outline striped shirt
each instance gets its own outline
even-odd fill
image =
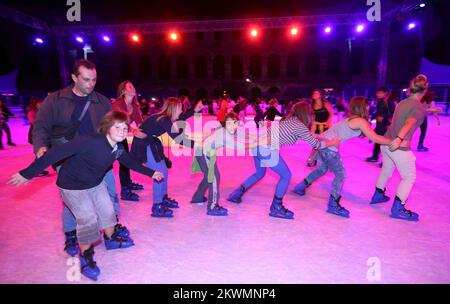
[[[281,121],[279,124],[273,124],[268,131],[269,136],[271,137],[271,148],[280,148],[284,145],[292,145],[301,140],[305,141],[314,148],[325,148],[325,142],[321,141],[314,137],[314,136],[308,128],[295,117],[291,117]]]

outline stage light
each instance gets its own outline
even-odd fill
[[[111,40],[109,36],[105,35],[102,36],[103,41],[108,42],[112,41]]]
[[[250,35],[255,38],[258,36],[258,30],[254,29],[253,28],[250,32]]]
[[[330,34],[332,30],[331,26],[326,26],[324,29],[324,33],[329,34]]]
[[[132,41],[136,43],[140,41],[140,36],[136,34],[132,34],[130,37]]]
[[[169,36],[172,41],[176,41],[178,38],[178,34],[175,32],[171,32]]]
[[[84,43],[84,39],[81,37],[80,36],[76,36],[75,40],[79,43]]]
[[[410,22],[408,25],[408,30],[414,29],[416,26],[417,25],[413,22]]]
[[[360,25],[357,25],[356,30],[356,32],[361,33],[365,28],[366,27],[362,24],[358,24]]]
[[[290,31],[290,34],[293,36],[297,36],[299,32],[299,29],[296,27],[292,27]]]
[[[421,8],[423,8],[427,5],[425,3],[421,3],[419,6]]]
[[[34,41],[39,44],[43,44],[44,42],[42,38],[38,37],[36,37]]]

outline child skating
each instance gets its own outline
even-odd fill
[[[56,182],[65,204],[74,215],[77,223],[76,231],[80,249],[80,268],[82,274],[93,280],[97,280],[100,270],[94,259],[94,245],[101,237],[100,230],[104,230],[104,241],[106,249],[113,249],[126,248],[134,245],[133,239],[122,236],[113,229],[117,221],[113,206],[105,184],[103,180],[105,174],[116,160],[133,170],[159,181],[163,179],[163,174],[143,166],[135,161],[125,150],[120,143],[127,137],[129,124],[125,113],[112,111],[106,114],[100,122],[98,130],[100,134],[81,136],[67,143],[50,150],[40,158],[35,160],[30,166],[11,177],[9,184],[18,185],[24,184],[55,162],[67,158],[62,165]]]
[[[295,187],[294,192],[301,196],[305,195],[307,187],[322,176],[329,170],[335,175],[329,197],[327,212],[333,214],[344,217],[349,217],[350,212],[345,208],[340,205],[341,191],[345,178],[345,170],[337,147],[327,147],[329,148],[320,149],[318,153],[318,168],[310,173],[302,182]],[[371,128],[368,119],[368,113],[364,97],[353,97],[350,102],[349,107],[349,116],[338,123],[328,130],[321,134],[321,138],[329,139],[337,137],[341,143],[349,139],[363,135],[367,136],[372,141],[384,145],[390,144],[391,140],[376,134]]]

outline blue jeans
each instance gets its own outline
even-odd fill
[[[279,154],[279,150],[270,150],[269,148],[262,146],[258,147],[256,155],[254,157],[254,161],[256,172],[252,175],[242,184],[246,190],[255,184],[261,179],[265,176],[266,170],[268,166],[273,172],[279,175],[280,178],[276,186],[275,194],[278,198],[282,198],[285,194],[287,190],[291,177],[291,173],[287,165],[284,161]]]
[[[335,176],[333,180],[331,189],[330,194],[337,200],[340,196],[342,188],[345,178],[345,170],[339,153],[331,150],[327,148],[319,150],[318,156],[318,165],[317,169],[311,172],[306,178],[308,184],[313,182],[322,176],[329,170],[334,173]]]
[[[120,213],[119,199],[118,198],[113,171],[109,170],[106,174],[103,180],[106,184],[110,199],[113,203],[115,214],[118,216]],[[62,215],[63,227],[64,232],[69,232],[75,230],[77,225],[75,217],[66,205],[64,205],[63,211]],[[59,166],[57,170],[59,173]]]
[[[147,167],[156,171],[158,171],[164,174],[164,178],[161,182],[153,181],[153,205],[158,204],[163,202],[163,197],[167,194],[168,180],[168,170],[165,161],[161,160],[160,162],[156,162],[154,157],[149,146],[147,146]]]

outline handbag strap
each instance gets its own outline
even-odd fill
[[[90,105],[91,101],[89,99],[86,103],[86,104],[78,120],[78,121],[82,122],[81,121],[85,115]]]

